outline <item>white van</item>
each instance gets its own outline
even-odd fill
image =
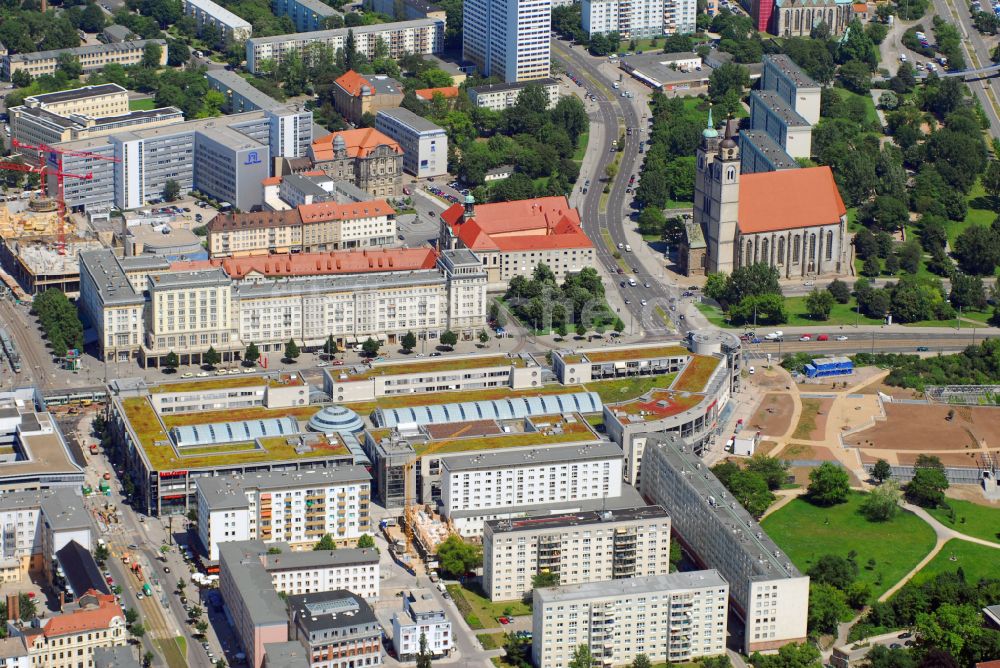
[[[633,287],[637,286],[637,283],[635,279],[633,278],[629,278],[628,281],[629,285]]]
[[[632,252],[632,247],[628,244],[626,244],[625,247],[625,251],[628,252]]]
[[[612,84],[614,89],[618,89],[620,87],[620,83],[617,81],[616,81]]]

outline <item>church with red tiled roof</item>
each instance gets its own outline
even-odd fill
[[[830,167],[795,168],[746,174],[741,173],[740,146],[737,142],[738,121],[727,122],[724,138],[712,125],[710,116],[697,155],[693,220],[688,227],[688,238],[680,248],[682,269],[689,275],[717,272],[731,273],[736,268],[764,262],[776,268],[783,279],[843,274],[848,270],[847,212]]]
[[[519,275],[531,277],[537,264],[545,263],[553,272],[560,283],[566,275],[593,265],[595,258],[594,246],[582,229],[579,213],[563,195],[489,204],[476,204],[469,195],[464,204],[454,204],[441,214],[439,249],[469,248],[481,258],[488,277],[488,290],[503,290],[512,277]]]

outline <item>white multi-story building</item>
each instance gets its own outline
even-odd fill
[[[697,0],[663,0],[663,32],[668,35],[696,33]]]
[[[556,79],[546,78],[523,83],[484,84],[480,86],[467,88],[467,93],[473,105],[477,107],[490,109],[494,111],[501,111],[510,107],[514,106],[520,94],[528,84],[542,86],[547,102],[547,108],[552,109],[559,101],[559,83]]]
[[[408,54],[427,55],[441,53],[444,47],[445,20],[436,18],[425,18],[414,20],[354,27],[253,38],[246,41],[246,57],[248,70],[253,73],[259,73],[264,62],[276,67],[291,53],[296,53],[305,60],[310,60],[314,46],[328,47],[332,55],[344,48],[349,33],[353,33],[356,51],[369,59],[373,58],[380,41],[388,47],[388,58],[396,59]],[[549,31],[546,27],[546,40]]]
[[[588,445],[550,446],[543,449],[492,451],[448,457],[441,460],[442,488],[441,492],[442,514],[448,518],[458,511],[462,515],[453,520],[458,531],[465,536],[482,535],[484,520],[507,509],[622,496],[622,451],[616,444],[601,442]],[[474,515],[465,511],[482,511]]]
[[[55,489],[35,492],[12,492],[0,495],[0,582],[15,582],[31,572],[48,573],[56,553],[71,541],[75,541],[87,550],[93,550],[90,519],[83,505],[83,500],[72,489]]]
[[[539,573],[555,573],[561,586],[607,580],[669,574],[670,532],[670,517],[659,505],[616,510],[578,512],[509,520],[486,521],[483,542],[483,588],[492,601],[520,599],[532,591],[532,578]]]
[[[437,657],[449,655],[453,647],[452,625],[443,608],[426,589],[417,589],[409,592],[403,597],[403,613],[394,613],[392,617],[393,644],[400,661],[414,660],[419,652],[421,636],[425,638],[427,651],[432,655]]]
[[[420,178],[438,176],[446,174],[448,165],[448,140],[445,130],[405,108],[381,109],[376,116],[376,129],[393,139],[403,148],[403,166],[405,171]]]
[[[703,563],[718,570],[730,585],[734,610],[743,618],[745,625],[743,649],[745,653],[774,650],[789,642],[801,642],[806,639],[809,590],[809,577],[801,573],[741,505],[733,500],[723,485],[695,454],[690,441],[675,435],[650,434],[646,444],[640,488],[642,494],[665,508],[672,516],[674,529],[687,547]]]
[[[369,507],[371,476],[362,466],[341,466],[314,471],[261,473],[243,476],[207,477],[197,479],[198,525],[199,536],[210,558],[217,559],[219,542],[259,539],[266,543],[280,541],[300,547],[310,547],[328,533],[337,541],[353,540],[370,530]]]
[[[547,78],[550,73],[550,56],[551,0],[469,0],[464,3],[463,22],[463,58],[472,61],[484,76],[497,77],[508,83]]]
[[[252,31],[252,25],[247,21],[241,18],[230,11],[210,0],[181,0],[182,10],[186,16],[193,17],[198,26],[199,30],[203,30],[206,25],[213,25],[224,35],[225,39],[240,42],[244,41],[250,38]]]
[[[536,668],[564,668],[569,665],[579,645],[589,646],[596,665],[628,665],[638,654],[645,654],[653,664],[682,662],[725,653],[729,585],[714,569],[538,589],[533,593],[532,659]]]
[[[664,33],[664,0],[582,0],[582,28],[590,37],[599,34],[618,33],[622,39],[634,39],[654,37]]]
[[[225,361],[233,361],[253,341],[262,353],[281,351],[290,338],[304,346],[322,345],[331,334],[341,347],[375,337],[392,345],[408,331],[435,338],[447,329],[470,337],[485,326],[487,277],[477,256],[468,250],[403,249],[263,256],[172,264],[159,260],[136,270],[130,258],[117,258],[108,250],[80,253],[82,311],[87,324],[97,329],[103,357],[125,359],[134,356],[147,366],[158,366],[171,351],[177,353],[182,364],[197,363],[212,345]]]

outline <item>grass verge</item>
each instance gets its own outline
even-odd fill
[[[486,628],[499,624],[497,618],[503,616],[519,616],[531,614],[531,606],[519,600],[492,602],[478,586],[458,585],[448,585],[447,588],[457,606],[471,628],[476,629]]]
[[[768,516],[761,524],[778,546],[782,548],[800,570],[806,572],[821,556],[833,554],[847,557],[851,550],[857,553],[856,562],[859,568],[858,580],[871,586],[873,598],[878,597],[908,573],[932,548],[935,542],[935,533],[929,525],[912,513],[902,511],[890,522],[881,523],[868,521],[858,510],[865,494],[853,491],[847,502],[831,507],[818,507],[799,497]],[[869,560],[875,560],[871,567]]]
[[[476,636],[484,650],[488,650],[499,649],[503,647],[505,638],[503,633],[483,633]]]
[[[934,517],[943,524],[961,533],[978,538],[1000,544],[1000,506],[990,507],[962,500],[948,498],[947,502],[954,512],[954,521],[949,511],[941,508],[927,511]],[[1000,552],[995,556],[1000,561]]]
[[[154,639],[153,643],[159,651],[160,656],[164,659],[170,668],[187,668],[188,663],[186,657],[186,642],[184,638],[180,637],[166,639]]]
[[[795,430],[792,435],[792,439],[807,439],[816,427],[816,420],[821,404],[820,399],[810,399],[806,398],[801,400],[802,408],[800,418]]]
[[[1000,550],[958,539],[953,539],[945,543],[940,552],[922,569],[914,576],[913,581],[918,584],[931,579],[941,573],[949,573],[962,569],[968,582],[976,582],[980,579],[997,577],[997,564],[1000,559]]]

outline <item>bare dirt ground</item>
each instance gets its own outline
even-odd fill
[[[850,445],[884,450],[907,451],[937,451],[979,449],[981,440],[988,444],[1000,442],[1000,408],[978,408],[958,407],[952,420],[947,419],[951,406],[896,404],[889,403],[884,406],[887,419],[876,423],[873,427],[852,435],[845,440]]]
[[[790,443],[782,452],[782,458],[790,460],[806,460],[829,461],[835,461],[836,457],[830,449],[824,446],[812,445],[801,443]]]
[[[789,377],[783,371],[779,372],[777,368],[769,369],[761,367],[757,371],[752,380],[752,383],[763,390],[780,390],[784,391],[789,388]]]
[[[871,383],[863,387],[858,389],[856,393],[865,394],[875,394],[878,392],[897,398],[906,399],[918,399],[923,398],[922,393],[912,389],[895,387],[887,385],[881,382]]]
[[[789,394],[768,393],[763,397],[759,406],[750,421],[750,427],[759,430],[765,435],[776,436],[783,436],[789,428],[794,408],[793,398]]]

